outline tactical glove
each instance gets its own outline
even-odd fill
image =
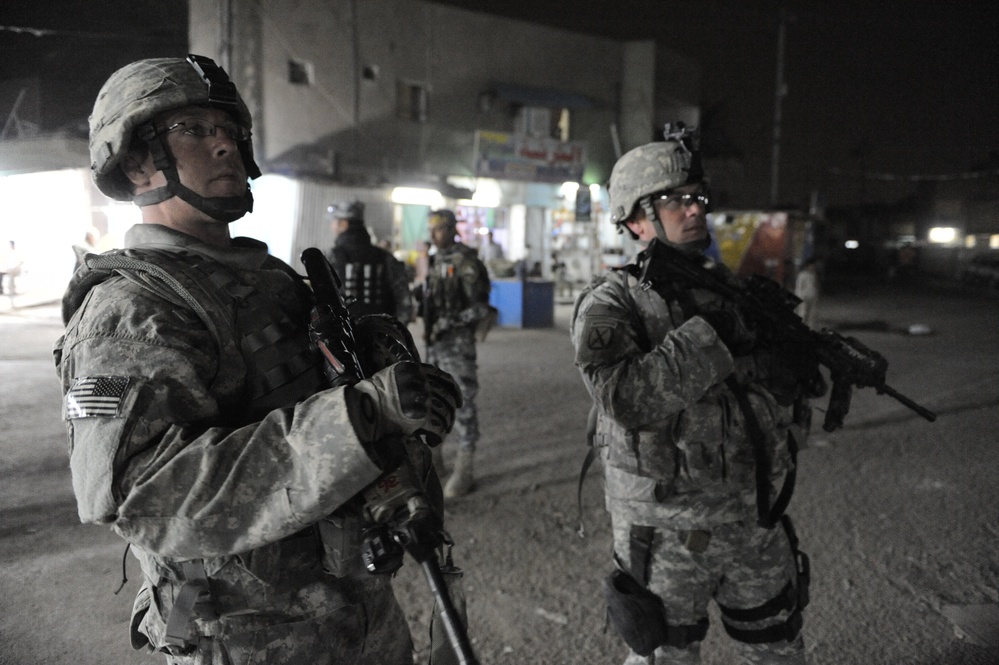
[[[423,363],[421,367],[424,373],[430,395],[429,406],[430,413],[424,426],[417,430],[417,434],[423,434],[428,445],[432,447],[439,445],[443,440],[446,434],[451,431],[454,423],[456,409],[462,405],[463,401],[460,390],[451,375],[428,363]]]
[[[791,405],[797,397],[818,398],[825,394],[827,385],[819,369],[818,362],[809,348],[787,347],[767,350],[759,349],[753,352],[757,374],[756,379],[771,392],[780,404]]]
[[[737,309],[731,308],[702,312],[698,314],[717,332],[719,338],[728,348],[734,357],[742,356],[751,352],[756,342],[756,334],[748,325]]]
[[[418,362],[404,361],[392,365],[346,389],[345,396],[348,413],[355,432],[362,442],[375,442],[391,435],[409,435],[426,426],[431,413],[431,394],[425,374]]]

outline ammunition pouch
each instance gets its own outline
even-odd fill
[[[702,641],[707,633],[709,621],[706,617],[694,624],[682,625],[670,624],[667,619],[667,613],[660,598],[645,586],[646,574],[652,538],[654,531],[652,527],[633,525],[631,529],[630,544],[632,570],[630,574],[622,569],[619,561],[616,568],[604,581],[603,588],[609,618],[622,638],[634,652],[642,656],[649,656],[658,646],[667,645],[680,649],[686,648],[689,644]]]
[[[668,639],[668,633],[665,618],[665,612],[660,598],[637,582],[630,574],[616,568],[604,581],[603,587],[608,615],[616,630],[631,649],[640,655],[647,656]]]

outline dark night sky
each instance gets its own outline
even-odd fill
[[[865,200],[891,202],[913,193],[916,185],[911,176],[955,174],[999,165],[999,6],[995,0],[957,0],[951,4],[858,0],[786,0],[790,19],[786,29],[785,74],[779,191],[780,201],[804,206],[812,189],[820,189],[829,205]],[[617,38],[653,39],[702,66],[702,108],[712,120],[710,127],[744,157],[748,182],[746,206],[766,204],[770,190],[779,0],[435,0],[443,4],[527,19],[565,28]],[[0,81],[35,76],[58,82],[59,102],[43,99],[45,128],[85,117],[100,84],[117,66],[136,58],[185,52],[186,4],[183,0],[47,0],[33,3],[1,3],[0,25],[56,30],[39,37],[0,29]],[[859,172],[897,176],[898,180],[861,179]]]
[[[991,168],[999,167],[999,5],[995,0],[958,1],[950,4],[859,0],[788,0],[784,76],[787,92],[784,100],[778,200],[805,206],[812,190],[818,188],[830,205],[859,201],[892,202],[915,192],[914,176],[966,173],[992,159]],[[770,192],[779,0],[439,0],[445,4],[479,9],[618,38],[651,38],[702,66],[702,108],[716,119],[714,124],[744,156],[752,206],[767,203]],[[860,181],[859,172],[878,174],[879,178]],[[993,190],[999,189],[999,178],[992,177]],[[887,181],[884,174],[901,179]]]

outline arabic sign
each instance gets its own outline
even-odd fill
[[[475,135],[475,176],[499,179],[557,183],[581,181],[586,163],[586,143],[581,141],[563,142],[548,138],[539,138],[489,131],[477,131]]]

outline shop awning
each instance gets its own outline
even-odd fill
[[[532,107],[564,108],[573,109],[589,109],[596,106],[595,102],[587,96],[576,93],[549,88],[527,86],[507,83],[493,83],[489,90],[498,99],[525,106]]]

